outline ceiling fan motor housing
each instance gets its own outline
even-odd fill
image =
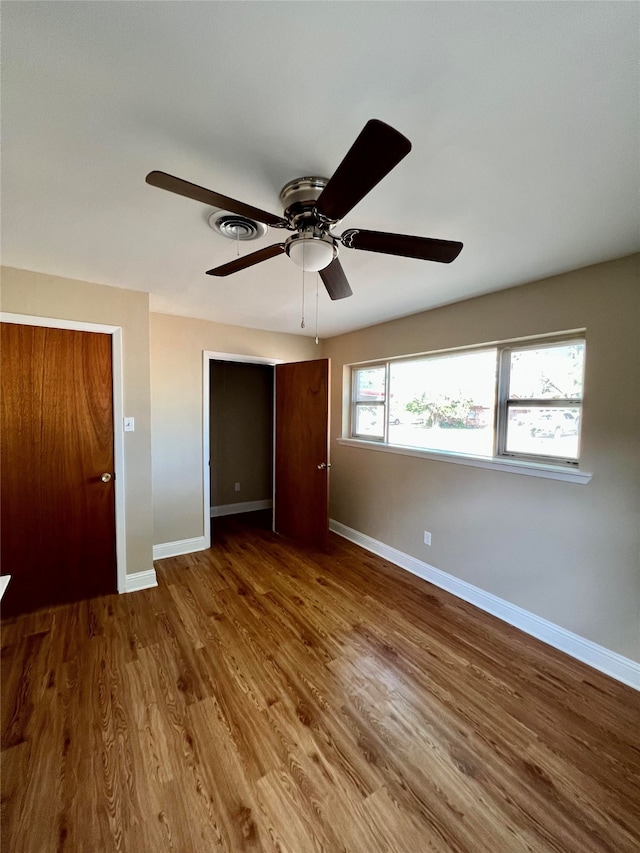
[[[313,205],[328,182],[327,178],[312,176],[293,179],[284,185],[280,193],[280,200],[286,213],[293,204]]]
[[[286,184],[280,192],[280,200],[284,209],[284,214],[291,228],[296,229],[304,228],[307,223],[322,227],[325,231],[334,226],[339,220],[330,220],[319,213],[316,207],[316,202],[325,187],[330,179],[314,176],[294,179]]]

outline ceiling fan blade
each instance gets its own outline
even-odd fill
[[[160,171],[152,171],[146,177],[146,182],[151,185],[186,197],[263,223],[275,227],[287,227],[288,223],[283,218],[189,182]]]
[[[352,295],[352,291],[347,280],[344,271],[339,261],[336,257],[327,267],[319,271],[320,275],[329,295],[332,300],[342,299]]]
[[[329,181],[317,200],[316,208],[330,220],[340,220],[410,152],[411,146],[409,140],[393,128],[379,120],[373,118],[365,126]]]
[[[247,255],[237,258],[233,261],[207,271],[206,275],[225,276],[242,270],[283,253],[285,249],[284,243],[279,243],[256,251]]]
[[[444,263],[450,263],[458,256],[463,247],[461,242],[365,230],[349,229],[339,238],[345,247]]]

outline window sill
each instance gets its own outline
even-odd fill
[[[337,442],[341,445],[438,461],[490,469],[504,472],[584,484],[590,482],[593,473],[543,463],[529,462],[517,460],[488,458],[395,445],[384,444],[360,439],[344,438],[338,438]]]

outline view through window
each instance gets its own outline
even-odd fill
[[[389,443],[487,456],[493,455],[493,430],[495,403],[496,349],[392,363],[390,367],[390,406]]]
[[[504,403],[505,440],[503,453],[518,455],[543,455],[571,460],[578,460],[583,387],[584,361],[584,340],[559,344],[506,350],[503,358],[508,361],[504,368],[508,375],[508,387]]]
[[[512,344],[383,362],[353,368],[353,393],[352,436],[397,446],[485,457],[537,458],[576,464],[578,459],[582,406],[585,344],[583,339]]]

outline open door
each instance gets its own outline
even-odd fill
[[[320,548],[326,547],[328,528],[329,450],[328,438],[330,362],[326,359],[275,365],[275,446],[274,531],[310,546]]]

